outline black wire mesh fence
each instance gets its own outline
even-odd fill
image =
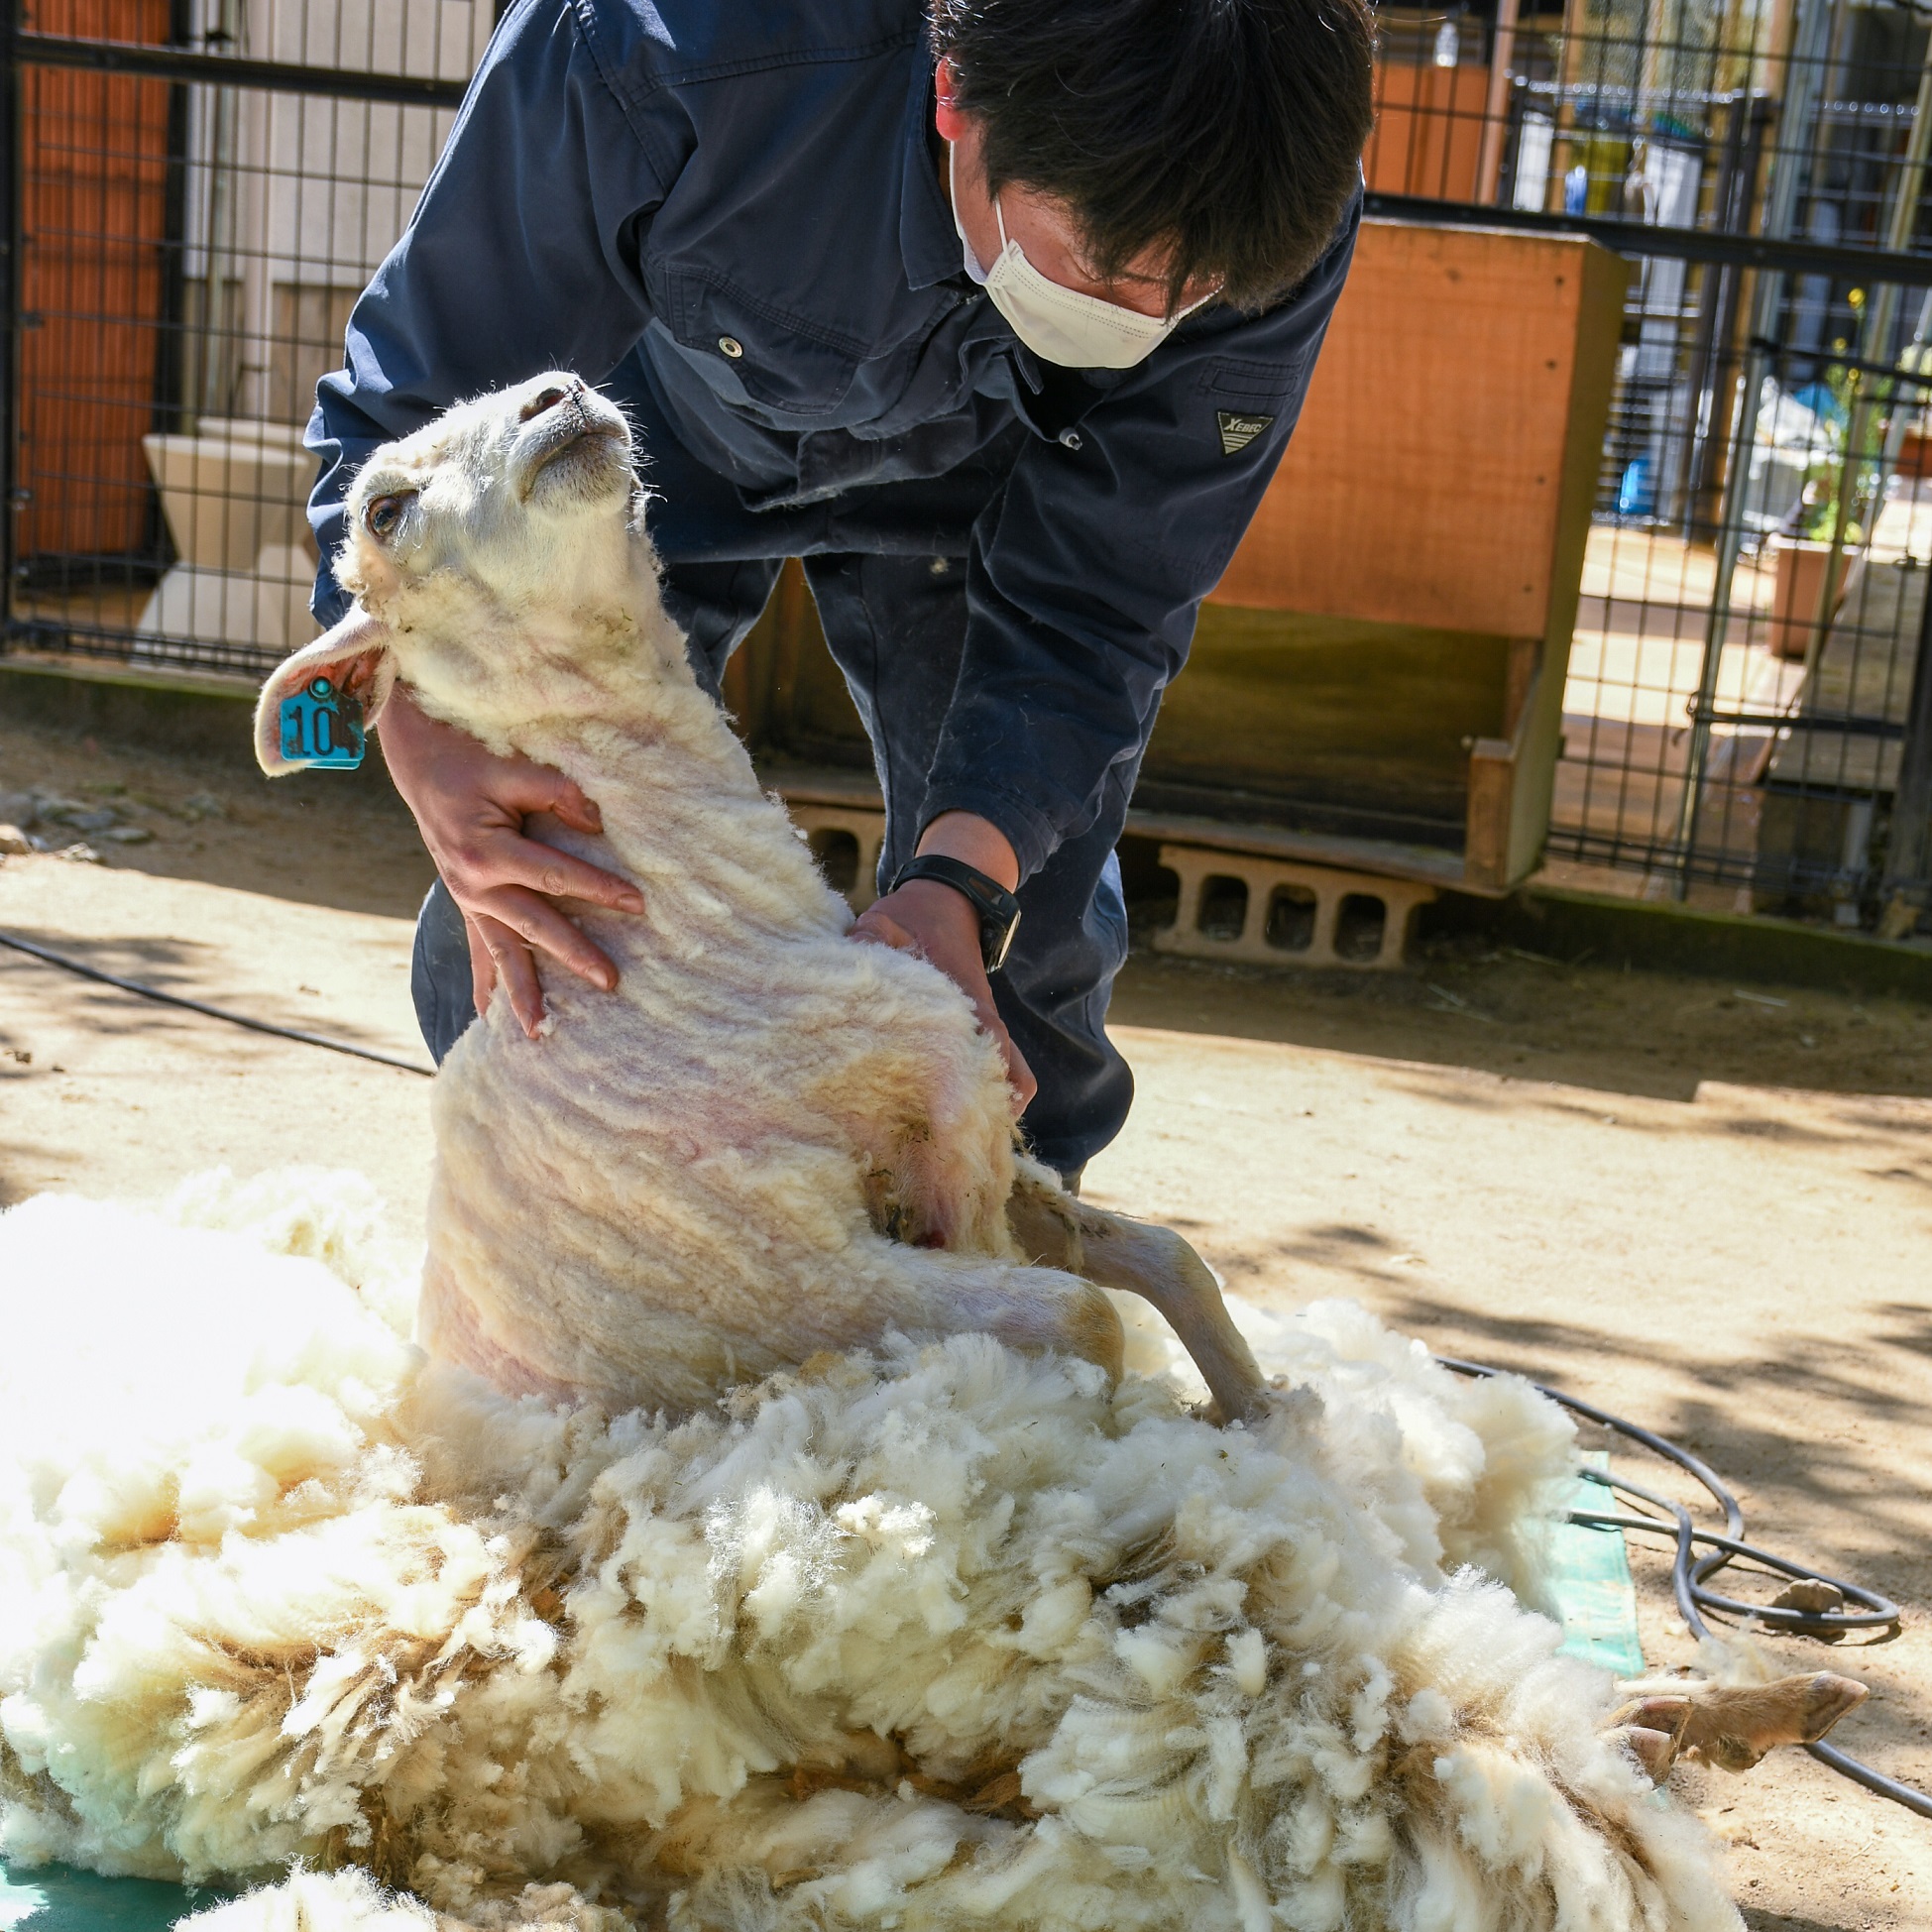
[[[1932,562],[1932,222],[1922,189],[1932,131],[1932,28],[1913,6],[1831,0],[1571,0],[1552,13],[1490,0],[1445,11],[1381,8],[1377,127],[1364,160],[1372,212],[1452,224],[1585,231],[1636,260],[1569,671],[1549,860],[1559,874],[1903,935],[1924,930],[1932,883],[1932,667],[1925,587]],[[313,468],[299,441],[317,377],[338,361],[346,310],[405,222],[500,10],[491,0],[19,0],[0,9],[9,125],[0,149],[7,419],[0,429],[7,649],[125,658],[181,671],[257,672],[313,632],[305,605],[315,563],[301,509]]]
[[[302,509],[315,468],[300,442],[318,377],[339,363],[348,308],[400,230],[440,149],[498,11],[480,0],[30,0],[10,25],[12,351],[8,625],[11,645],[204,669],[257,671],[314,633],[306,607],[316,563]]]
[[[1932,691],[1924,586],[1932,553],[1932,486],[1921,358],[1932,327],[1924,174],[1932,128],[1932,25],[1914,6],[1804,0],[1766,9],[1701,0],[1570,0],[1560,12],[1526,13],[1518,1],[1382,15],[1378,125],[1365,162],[1373,208],[1442,221],[1581,229],[1636,259],[1565,698],[1565,740],[1548,851],[1558,870],[1628,873],[1632,886],[1740,908],[1796,913],[1903,937],[1926,926]]]

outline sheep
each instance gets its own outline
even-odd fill
[[[510,1395],[405,1343],[411,1283],[371,1252],[367,1193],[298,1175],[195,1186],[161,1213],[45,1196],[0,1215],[0,1287],[11,1343],[0,1368],[0,1858],[268,1888],[214,1909],[209,1932],[518,1928],[966,1932],[995,1919],[1060,1932],[1262,1932],[1263,1927],[1736,1932],[1702,1833],[1599,1728],[1614,1693],[1608,1676],[1555,1654],[1558,1634],[1471,1560],[1534,1590],[1535,1528],[1569,1473],[1570,1427],[1521,1382],[1463,1383],[1356,1307],[1324,1304],[1259,1327],[1269,1366],[1294,1384],[1257,1425],[1210,1427],[1170,1381],[966,1334],[824,1356],[679,1418]]]
[[[920,959],[847,942],[851,919],[695,676],[659,594],[625,416],[576,377],[557,372],[452,409],[417,434],[375,452],[352,486],[338,576],[360,609],[269,678],[258,713],[257,751],[270,773],[287,769],[278,719],[283,701],[321,674],[365,698],[372,722],[399,677],[421,707],[503,753],[519,752],[566,772],[601,806],[603,837],[547,826],[537,836],[634,879],[647,909],[635,917],[584,907],[578,920],[621,969],[613,994],[558,972],[546,976],[544,1038],[528,1039],[500,1000],[448,1056],[434,1099],[437,1152],[421,1317],[424,1346],[513,1392],[687,1410],[735,1384],[895,1331],[917,1338],[971,1330],[1119,1367],[1120,1320],[1095,1282],[1148,1295],[1189,1343],[1225,1414],[1253,1412],[1261,1381],[1205,1268],[1178,1236],[1080,1206],[1014,1147],[1010,1097],[997,1055],[959,990]]]

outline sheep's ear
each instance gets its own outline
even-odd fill
[[[374,726],[394,686],[395,670],[387,625],[356,609],[321,637],[289,656],[270,675],[257,704],[254,737],[259,763],[271,777],[301,768],[307,761],[284,756],[282,745],[281,707],[284,700],[326,673],[340,690],[362,702],[365,728]]]

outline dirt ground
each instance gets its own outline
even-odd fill
[[[1463,943],[1434,949],[1403,975],[1250,974],[1135,956],[1113,1009],[1140,1090],[1127,1132],[1087,1173],[1093,1197],[1183,1227],[1238,1292],[1279,1305],[1350,1295],[1439,1351],[1522,1369],[1683,1441],[1731,1481],[1757,1539],[1906,1605],[1896,1640],[1836,1648],[1790,1640],[1767,1647],[1788,1669],[1839,1667],[1874,1686],[1838,1740],[1891,1775],[1932,1783],[1932,1009],[1910,1003],[1566,964]],[[251,776],[0,723],[0,795],[39,787],[107,810],[153,836],[135,844],[83,833],[104,862],[37,855],[0,862],[0,927],[119,972],[276,1021],[419,1058],[407,997],[409,919],[429,872],[406,819],[376,771],[268,784]],[[0,949],[0,1201],[52,1187],[143,1196],[218,1163],[246,1172],[297,1160],[363,1169],[382,1187],[401,1234],[418,1232],[429,1151],[426,1080],[134,1000]],[[1754,1932],[1845,1932],[1932,1926],[1932,1826],[1787,1752],[1746,1778],[1680,1771],[1675,1783],[1728,1843],[1734,1886]],[[1637,1552],[1646,1650],[1658,1668],[1690,1659],[1660,1559]],[[1640,1481],[1675,1483],[1620,1456]]]

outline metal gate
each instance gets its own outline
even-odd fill
[[[501,8],[487,0],[9,0],[0,10],[7,123],[0,151],[7,247],[0,264],[6,382],[0,393],[0,476],[10,512],[1,521],[7,650],[131,659],[154,668],[258,672],[314,632],[305,609],[316,561],[302,509],[314,469],[299,441],[318,377],[338,364],[347,310],[407,220]]]
[[[1638,261],[1570,667],[1549,869],[1577,882],[1821,918],[1898,938],[1927,928],[1932,886],[1932,251],[1922,189],[1932,126],[1932,32],[1913,6],[1834,0],[1565,0],[1561,10],[1526,15],[1519,0],[1441,10],[1382,8],[1378,126],[1365,162],[1373,211],[1438,222],[1585,231]],[[0,641],[9,652],[111,657],[162,669],[259,672],[305,635],[313,556],[301,508],[312,469],[298,442],[316,377],[337,361],[346,309],[404,223],[499,11],[483,0],[0,0],[3,368],[0,401]]]

